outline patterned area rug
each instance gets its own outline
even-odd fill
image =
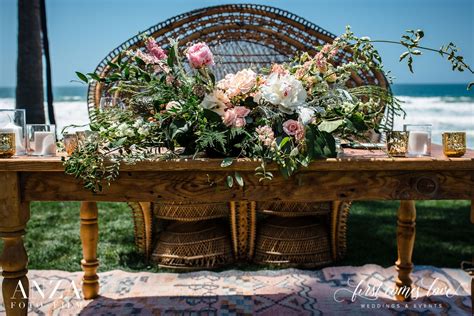
[[[401,315],[421,314],[426,315],[471,315],[470,276],[461,270],[420,266],[416,267],[413,276],[413,301],[404,304],[393,300],[394,283],[396,272],[394,266],[386,269],[376,265],[366,265],[361,267],[331,267],[313,271],[298,270],[294,269],[246,272],[233,270],[217,273],[204,271],[200,272],[176,274],[172,273],[132,273],[116,270],[100,274],[101,296],[94,300],[82,300],[80,286],[81,272],[72,273],[63,271],[33,270],[29,272],[30,288],[30,302],[29,311],[33,315],[234,315]],[[4,314],[3,303],[0,314]]]

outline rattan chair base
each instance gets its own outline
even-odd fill
[[[277,201],[275,202],[271,201],[269,202],[259,202],[257,206],[258,212],[269,215],[273,215],[285,217],[315,216],[327,215],[331,213],[332,207],[332,202],[323,202],[311,203],[295,202]]]
[[[173,222],[168,225],[164,231],[159,234],[152,256],[152,261],[156,263],[161,267],[173,269],[186,270],[215,269],[229,264],[233,262],[233,257],[229,235],[225,229],[227,225],[223,222],[218,220],[207,220],[196,222]]]
[[[296,267],[313,268],[327,265],[333,262],[329,232],[328,233],[326,218],[313,216],[309,217],[287,218],[271,216],[259,224],[260,229],[257,235],[256,250],[254,260],[255,263],[285,267]]]
[[[159,202],[153,203],[153,212],[155,217],[161,219],[181,221],[196,221],[228,217],[229,213],[229,203],[190,202],[168,201]]]

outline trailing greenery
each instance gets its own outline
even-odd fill
[[[261,165],[254,171],[261,181],[271,180],[274,175],[266,170],[267,163],[276,163],[285,177],[289,177],[300,168],[308,166],[313,160],[336,156],[335,138],[349,141],[368,140],[369,134],[387,129],[382,120],[386,107],[399,115],[404,113],[399,102],[391,93],[390,89],[368,83],[352,88],[354,75],[384,73],[382,58],[372,43],[383,42],[401,45],[407,49],[400,57],[400,61],[407,59],[408,67],[412,72],[414,56],[421,55],[421,50],[436,51],[451,62],[454,71],[471,70],[452,42],[436,50],[420,46],[424,33],[420,30],[407,32],[400,41],[371,40],[367,37],[356,37],[348,26],[346,32],[332,42],[316,48],[318,52],[315,56],[303,52],[287,63],[277,64],[266,70],[243,69],[216,82],[213,72],[214,58],[210,49],[205,43],[196,43],[184,50],[185,56],[181,55],[177,42],[172,40],[166,53],[153,39],[144,37],[144,50],[126,51],[108,65],[111,71],[105,78],[93,73],[86,74],[76,73],[83,82],[97,81],[104,85],[105,95],[120,97],[115,106],[98,109],[91,117],[90,135],[65,162],[66,172],[81,180],[86,188],[97,192],[117,178],[122,163],[132,164],[139,161],[201,156],[227,158],[246,157],[260,159]],[[229,176],[226,182],[231,187],[235,179],[240,184],[241,178]],[[157,155],[156,148],[165,148],[166,152]],[[352,54],[351,60],[345,60],[347,52]]]

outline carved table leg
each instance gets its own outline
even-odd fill
[[[398,276],[396,282],[396,299],[402,301],[408,301],[411,297],[411,286],[412,282],[410,275],[413,269],[412,256],[415,239],[415,225],[416,213],[415,202],[410,200],[400,201],[400,207],[398,211],[397,232],[398,259],[396,262],[396,268],[398,272]]]
[[[99,278],[97,274],[97,269],[99,265],[97,258],[98,228],[98,210],[96,202],[81,202],[80,215],[81,220],[80,233],[83,251],[83,259],[81,262],[82,268],[84,272],[83,283],[83,294],[85,299],[92,299],[98,296],[99,288]]]
[[[23,240],[24,230],[12,232],[1,232],[1,238],[3,239],[4,245],[1,259],[3,271],[2,274],[4,278],[2,285],[2,292],[7,315],[26,315],[28,310],[29,282],[27,276],[27,267],[28,259],[26,251],[24,247]]]
[[[2,286],[3,302],[7,315],[26,315],[28,311],[28,306],[29,284],[27,276],[27,271],[28,257],[24,245],[23,240],[26,224],[29,219],[29,203],[23,202],[21,200],[19,177],[17,173],[13,172],[0,172],[0,237],[4,241],[3,248],[0,260],[2,268],[3,281]]]

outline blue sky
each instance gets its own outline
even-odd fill
[[[100,60],[112,49],[128,38],[153,25],[170,17],[196,8],[225,3],[236,3],[236,1],[186,0],[163,1],[159,0],[46,0],[54,86],[73,85],[74,71],[78,70],[84,72],[92,71]],[[462,48],[462,53],[469,62],[474,65],[474,0],[358,0],[275,0],[273,1],[245,1],[249,3],[258,3],[282,8],[301,16],[322,27],[336,34],[343,32],[346,24],[350,24],[357,35],[368,35],[374,39],[398,39],[407,28],[422,28],[427,35],[423,44],[437,48],[442,44],[452,41]],[[465,83],[474,79],[472,75],[451,72],[448,63],[435,54],[427,54],[415,61],[415,75],[411,75],[407,70],[405,64],[398,64],[398,58],[403,48],[387,45],[378,45],[387,69],[392,71],[396,78],[396,83]],[[15,86],[17,22],[17,0],[0,0],[0,86]]]

